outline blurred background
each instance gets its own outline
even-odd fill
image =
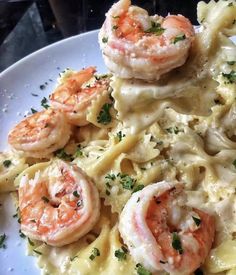
[[[115,1],[109,0],[41,0],[35,1],[13,0],[0,0],[0,72],[18,60],[38,49],[67,37],[91,30],[100,28],[105,18],[105,13]],[[191,20],[193,24],[197,24],[196,12],[197,0],[133,0],[132,3],[148,10],[150,14],[158,14],[166,17],[169,12],[175,14],[183,14]]]

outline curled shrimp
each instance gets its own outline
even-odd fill
[[[131,6],[131,0],[121,0],[112,6],[106,15],[106,19],[99,33],[99,42],[102,50],[105,63],[110,71],[119,77],[124,78],[136,78],[150,81],[159,79],[161,75],[171,70],[184,64],[188,56],[189,50],[194,37],[194,30],[192,25],[188,19],[181,15],[169,15],[164,18],[157,15],[149,16],[146,10],[140,8],[135,6]]]
[[[49,156],[53,152],[61,148],[66,144],[69,139],[71,131],[69,125],[65,116],[62,112],[50,109],[35,113],[34,114],[26,118],[16,125],[10,132],[8,136],[8,141],[11,146],[15,149],[19,151],[23,151],[25,156],[33,157],[38,158],[44,158]]]
[[[62,84],[57,87],[50,97],[52,108],[62,110],[66,115],[70,123],[75,125],[82,126],[88,124],[86,117],[87,108],[90,106],[92,100],[109,87],[109,79],[105,77],[100,78],[98,77],[94,77],[96,70],[94,67],[89,67],[78,72],[73,73],[64,80]]]
[[[142,190],[133,194],[121,213],[119,228],[122,237],[124,241],[128,246],[135,262],[140,263],[152,272],[165,271],[171,274],[190,274],[200,266],[206,258],[211,248],[213,242],[215,231],[214,218],[208,214],[198,209],[187,207],[185,204],[185,198],[182,185],[178,183],[176,184],[163,181],[146,187]]]
[[[81,170],[75,165],[69,164],[60,160],[54,160],[45,170],[36,172],[34,178],[29,179],[27,171],[20,181],[19,188],[19,206],[21,221],[21,231],[30,238],[42,241],[53,246],[62,246],[76,241],[90,231],[98,220],[100,212],[100,202],[98,192],[94,185]]]

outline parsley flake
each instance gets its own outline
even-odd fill
[[[24,233],[20,230],[19,231],[19,235],[21,238],[25,238],[26,237]]]
[[[144,187],[144,185],[140,184],[136,186],[135,186],[132,193],[134,193],[143,189]]]
[[[162,25],[158,23],[152,21],[151,24],[151,28],[150,28],[144,32],[148,33],[152,33],[158,36],[162,34],[164,34],[162,33],[166,30],[160,26]]]
[[[71,161],[72,159],[72,155],[66,153],[64,149],[62,149],[64,148],[60,149],[56,151],[55,151],[54,155],[59,158],[64,160]]]
[[[107,174],[105,177],[105,179],[108,179],[114,181],[116,178],[115,174]]]
[[[94,247],[92,251],[92,253],[89,257],[89,258],[92,262],[97,256],[100,256],[100,252],[99,249]]]
[[[33,249],[33,253],[34,252],[39,255],[43,255],[41,254],[43,253],[35,249]]]
[[[227,74],[228,73],[222,73],[222,76],[226,78],[227,78],[228,82],[227,80],[226,84],[231,84],[236,83],[236,71],[232,70],[231,71],[231,72]]]
[[[122,131],[120,131],[116,134],[116,138],[117,138],[119,142],[121,141],[124,136],[125,138],[125,134],[122,134]]]
[[[45,196],[42,196],[41,198],[45,203],[49,203],[49,199]]]
[[[0,248],[1,248],[5,249],[6,247],[5,240],[6,242],[6,234],[5,233],[2,235],[0,235]]]
[[[230,65],[234,65],[236,62],[236,61],[227,61],[227,64]]]
[[[196,225],[196,226],[200,226],[201,222],[201,219],[199,218],[195,218],[197,217],[192,216],[193,219]]]
[[[115,250],[115,253],[114,254],[117,259],[118,257],[118,261],[121,261],[126,260],[127,253],[128,251],[126,247],[122,246],[121,249]]]
[[[41,106],[46,109],[48,109],[50,106],[47,104],[48,102],[47,98],[44,97],[41,101]]]
[[[76,189],[73,193],[74,196],[78,198],[80,198],[80,195],[77,191]]]
[[[70,257],[70,261],[73,261],[77,258],[79,257],[76,255],[74,257]]]
[[[107,43],[108,41],[108,37],[103,37],[102,40],[103,43]]]
[[[83,153],[81,149],[82,149],[80,145],[78,145],[78,146],[75,153],[74,152],[73,158],[82,157],[83,155]]]
[[[145,268],[139,263],[136,265],[136,270],[138,275],[152,275],[152,273]]]
[[[232,163],[236,169],[236,158]]]
[[[181,34],[181,35],[176,36],[173,41],[173,44],[175,44],[180,41],[187,39],[186,38],[185,34]]]
[[[176,233],[178,232],[174,232],[172,235],[172,247],[180,253],[178,254],[183,254],[183,249],[182,247],[180,238],[178,234]]]
[[[30,246],[34,246],[35,245],[33,241],[29,238],[28,239],[28,243],[29,241]]]
[[[165,130],[169,133],[170,133],[174,134],[172,133],[177,134],[180,132],[183,132],[183,130],[178,128],[179,127],[174,126],[176,127],[170,127]]]
[[[123,175],[120,175],[120,179],[121,177],[120,183],[122,184],[123,188],[128,190],[132,190],[136,181],[136,180],[125,174],[121,174]]]
[[[106,103],[105,103],[102,107],[100,112],[97,118],[97,122],[102,124],[106,125],[110,123],[112,118],[110,114],[110,109],[112,106],[112,104]]]
[[[114,30],[118,29],[118,27],[119,26],[115,25],[111,28]]]
[[[32,108],[31,109],[31,113],[33,114],[38,112],[36,109]]]
[[[7,168],[12,164],[11,160],[6,160],[4,162],[3,160],[3,165],[6,169]]]

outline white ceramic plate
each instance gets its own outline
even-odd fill
[[[7,134],[16,122],[22,120],[25,114],[32,108],[39,110],[43,108],[40,105],[41,99],[48,96],[55,86],[58,75],[61,71],[68,67],[78,70],[85,66],[96,65],[99,73],[105,73],[106,69],[102,59],[97,40],[98,31],[91,31],[56,43],[40,50],[24,58],[0,74],[0,151],[7,149]],[[34,258],[25,256],[26,250],[26,241],[20,238],[18,233],[19,225],[16,218],[11,217],[15,214],[15,210],[10,199],[9,195],[0,195],[0,203],[3,204],[0,208],[0,235],[4,233],[7,235],[6,245],[6,249],[0,249],[0,275],[14,274],[21,275],[25,274],[36,275],[40,274],[40,270],[36,267]],[[40,89],[40,85],[44,85],[45,89]],[[38,95],[36,98],[32,93]]]

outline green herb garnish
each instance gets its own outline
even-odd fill
[[[236,169],[236,158],[232,163]]]
[[[76,255],[74,257],[70,257],[70,261],[73,261],[77,258],[79,257]]]
[[[19,231],[19,235],[21,238],[25,238],[26,237],[24,233],[20,230]]]
[[[201,223],[201,219],[199,218],[197,218],[193,216],[192,217],[194,221],[197,226],[200,226]]]
[[[115,19],[120,18],[120,16],[111,16]]]
[[[105,177],[105,179],[108,179],[114,181],[116,178],[115,174],[107,174]]]
[[[140,184],[136,186],[135,186],[132,193],[134,193],[143,189],[144,187],[144,185]]]
[[[80,195],[77,191],[76,189],[73,193],[74,196],[78,198],[80,198]]]
[[[64,160],[71,161],[72,159],[72,155],[66,153],[64,149],[62,149],[64,148],[60,149],[56,151],[55,151],[54,155],[59,158]]]
[[[118,29],[118,27],[119,26],[115,25],[111,28],[114,30]]]
[[[128,190],[132,190],[136,181],[136,180],[125,174],[121,174],[123,175],[120,175],[120,179],[121,177],[120,183],[122,184],[123,188]]]
[[[226,6],[230,7],[233,6],[233,2],[231,2]]]
[[[38,112],[36,109],[32,108],[31,109],[31,113],[33,114]]]
[[[127,253],[128,251],[126,247],[123,246],[119,249],[114,251],[116,252],[114,254],[117,259],[118,257],[118,261],[122,261],[126,259]]]
[[[80,145],[78,145],[78,146],[75,153],[74,152],[73,158],[82,157],[83,155],[83,153],[81,149],[82,149]]]
[[[45,203],[49,203],[49,199],[45,196],[42,196],[41,198]]]
[[[102,40],[103,43],[107,43],[108,41],[108,37],[103,37]]]
[[[176,233],[178,232],[174,232],[172,235],[172,247],[180,253],[178,254],[183,254],[183,249],[182,247],[180,238],[178,234]]]
[[[171,133],[178,134],[179,132],[183,132],[183,130],[178,128],[179,127],[174,126],[176,127],[170,127],[165,130],[169,133]]]
[[[227,64],[230,65],[234,65],[236,62],[236,61],[227,61]]]
[[[102,124],[106,125],[110,123],[112,118],[110,114],[110,109],[112,106],[112,104],[106,103],[105,103],[102,107],[100,112],[97,118],[97,122]]]
[[[46,109],[48,109],[50,106],[47,104],[48,102],[47,98],[44,97],[41,101],[41,106]]]
[[[33,249],[33,253],[34,252],[39,255],[43,255],[41,254],[43,253],[35,249]]]
[[[136,270],[138,275],[152,275],[152,273],[145,268],[139,263],[136,265]]]
[[[3,161],[3,166],[7,168],[12,164],[11,160],[7,160]]]
[[[6,247],[5,240],[6,242],[6,234],[5,233],[2,235],[0,235],[0,248],[1,248],[5,249]]]
[[[121,141],[124,136],[125,138],[125,134],[122,134],[122,131],[119,131],[116,135],[117,138],[119,142]]]
[[[164,34],[162,33],[166,30],[160,26],[162,25],[158,23],[152,21],[151,24],[152,25],[151,28],[150,28],[144,32],[148,33],[152,33],[158,36],[162,34]]]
[[[92,251],[92,253],[89,257],[89,258],[92,262],[97,256],[100,256],[100,252],[99,249],[94,247]]]
[[[34,246],[35,245],[33,241],[29,238],[28,239],[28,243],[29,241],[30,246]]]
[[[231,72],[227,74],[228,73],[222,73],[222,76],[226,78],[227,78],[228,82],[225,83],[228,84],[236,83],[236,71],[232,70],[231,71]]]
[[[173,44],[175,44],[180,41],[187,39],[186,38],[185,34],[181,34],[181,35],[176,36],[173,41]]]

